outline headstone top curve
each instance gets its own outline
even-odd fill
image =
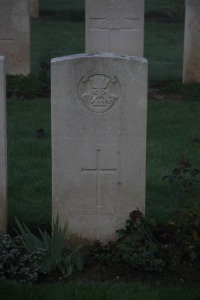
[[[133,60],[137,62],[146,63],[147,63],[147,59],[146,59],[142,57],[135,56],[131,56],[124,54],[119,54],[107,52],[96,52],[94,53],[87,53],[75,54],[61,57],[53,58],[51,61],[51,63],[62,62],[60,61],[69,60],[78,59],[89,58],[93,58],[91,57],[98,58],[109,58],[118,59]]]

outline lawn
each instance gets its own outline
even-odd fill
[[[10,233],[15,225],[15,216],[33,228],[38,226],[49,229],[51,222],[51,147],[50,98],[39,98],[30,100],[7,99],[8,123],[8,225]],[[166,175],[170,174],[175,167],[180,156],[187,158],[194,167],[200,168],[200,125],[199,120],[200,110],[199,101],[185,101],[169,96],[154,99],[149,96],[148,107],[147,152],[146,217],[155,218],[158,223],[170,218],[172,212],[184,207],[185,203],[181,202],[181,198],[173,196],[179,191],[178,185],[172,185],[162,179]],[[82,17],[84,13],[84,1],[40,0],[41,16],[39,20],[31,20],[31,59],[32,73],[37,75],[40,71],[40,63],[48,60],[52,57],[84,52],[84,21]],[[72,282],[66,285],[58,284],[53,285],[46,284],[22,286],[9,283],[0,283],[0,295],[3,300],[16,298],[16,294],[21,299],[60,299],[158,299],[199,299],[200,292],[199,288],[167,287],[162,288],[159,279],[155,279],[156,287],[145,284],[130,284],[116,283],[109,284],[76,284]],[[175,23],[164,18],[157,18],[159,13],[162,16],[168,6],[172,6],[174,0],[146,0],[146,9],[145,35],[144,54],[149,63],[149,89],[156,88],[170,81],[180,82],[182,77],[183,49],[183,36],[184,26],[183,22]],[[38,138],[37,130],[44,129],[44,138]],[[190,203],[191,209],[199,205],[199,200],[195,203]]]
[[[8,106],[8,222],[11,227],[14,222],[15,215],[29,224],[50,224],[51,216],[51,152],[50,103],[49,99],[37,99],[29,101],[14,101],[9,98]],[[184,155],[196,165],[199,164],[198,145],[189,141],[194,136],[198,136],[199,124],[198,119],[199,107],[197,102],[191,103],[173,101],[166,99],[162,101],[150,100],[148,104],[147,169],[147,188],[146,211],[147,216],[159,218],[167,217],[177,204],[171,201],[172,188],[166,183],[162,181],[162,177],[170,172],[175,166],[180,154]],[[84,22],[79,20],[75,22],[59,18],[60,12],[67,10],[71,11],[84,10],[83,1],[47,1],[40,1],[41,9],[41,19],[31,21],[31,59],[32,73],[37,75],[40,71],[40,63],[48,63],[52,57],[84,52]],[[175,23],[146,18],[145,27],[144,56],[148,59],[149,67],[149,88],[154,87],[169,81],[180,81],[182,76],[183,48],[183,22]],[[174,1],[159,1],[159,6],[155,7],[157,2],[148,0],[146,4],[146,10],[153,11],[159,7],[160,12]],[[41,128],[45,130],[45,139],[37,139],[36,131]],[[54,11],[58,11],[59,14],[55,17],[48,14],[43,16],[44,8]]]
[[[51,134],[50,125],[50,103],[48,99],[39,99],[28,101],[17,101],[9,100],[7,104],[8,112],[8,218],[9,224],[13,224],[15,216],[30,224],[49,224],[51,217],[51,151],[50,138]],[[151,99],[148,103],[147,159],[147,185],[146,212],[147,216],[157,218],[162,220],[163,217],[168,217],[170,212],[177,209],[182,204],[172,198],[174,191],[173,186],[162,180],[163,176],[170,174],[182,154],[196,167],[200,167],[200,143],[194,141],[195,137],[199,137],[200,126],[199,122],[200,108],[198,102],[173,101],[169,99],[160,101]],[[36,131],[41,128],[45,130],[45,137],[42,139],[37,139]]]
[[[93,283],[77,284],[70,284],[64,285],[60,284],[52,285],[52,284],[38,286],[21,286],[14,284],[5,283],[0,285],[0,292],[2,300],[12,300],[16,299],[16,295],[21,300],[68,300],[73,300],[103,300],[101,299],[110,300],[157,300],[161,299],[166,300],[198,300],[200,293],[200,289],[196,288],[191,289],[183,288],[154,288],[147,285],[137,284],[132,285],[123,283],[119,284],[97,284]]]

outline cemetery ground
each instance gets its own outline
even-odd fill
[[[9,282],[0,282],[0,293],[4,299],[15,299],[16,295],[22,299],[103,299],[195,299],[199,299],[200,291],[199,223],[192,227],[189,220],[199,220],[199,189],[197,180],[200,167],[200,152],[199,117],[200,113],[198,85],[190,85],[187,89],[181,85],[183,46],[183,22],[175,23],[159,16],[156,8],[156,19],[148,17],[145,24],[145,56],[149,62],[149,88],[148,111],[147,154],[146,220],[158,230],[162,236],[174,239],[174,230],[179,230],[179,220],[186,229],[192,230],[189,239],[186,233],[185,244],[189,246],[186,256],[179,265],[175,262],[161,272],[140,271],[122,264],[112,265],[96,262],[89,266],[87,262],[88,252],[84,252],[86,265],[83,270],[74,272],[71,277],[66,279],[57,272],[53,272],[50,276],[41,278],[38,284],[32,285],[20,285]],[[9,98],[7,102],[8,120],[8,232],[14,237],[16,227],[15,218],[28,225],[33,232],[38,235],[37,227],[50,232],[51,216],[51,145],[50,102],[49,97],[41,97],[41,95],[48,96],[49,60],[52,57],[84,52],[84,24],[82,20],[75,22],[47,14],[41,16],[39,20],[32,21],[31,28],[32,66],[33,76],[41,76],[47,84],[40,95],[28,100],[38,91],[30,76],[30,81],[17,86],[10,79],[8,93]],[[184,171],[187,176],[179,180],[178,175],[184,175]],[[152,6],[155,10],[155,1],[152,1]],[[192,185],[185,187],[184,183]],[[80,12],[82,7],[77,5]],[[163,179],[167,174],[171,176]],[[178,249],[185,251],[186,248]]]

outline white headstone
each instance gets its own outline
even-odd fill
[[[86,53],[99,52],[110,52],[119,53],[143,57],[144,29],[144,0],[86,0]]]
[[[33,18],[39,18],[39,0],[30,0],[30,17]]]
[[[22,74],[27,75],[30,71],[30,23],[29,4],[29,0],[0,0],[0,54],[6,57],[6,69],[8,74]]]
[[[185,26],[184,49],[184,56],[183,77],[183,81],[186,82],[200,82],[200,1],[198,0],[186,0]]]
[[[66,217],[69,219],[69,233],[71,237],[75,236],[89,240],[99,239],[104,242],[115,238],[115,231],[123,226],[131,211],[138,208],[144,213],[145,207],[145,189],[146,127],[147,99],[147,63],[145,59],[109,53],[99,53],[95,54],[83,54],[57,58],[52,60],[52,153],[52,197],[53,219],[58,213],[62,225]]]
[[[7,223],[7,151],[6,124],[6,89],[5,68],[5,61],[4,57],[0,56],[0,234],[4,234],[6,233]]]

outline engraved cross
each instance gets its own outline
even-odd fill
[[[100,174],[111,173],[116,173],[116,168],[101,168],[100,165],[100,156],[101,150],[97,150],[96,155],[96,167],[90,169],[88,168],[82,168],[81,171],[83,173],[94,173],[96,177],[96,203],[97,207],[101,207],[101,189],[100,191],[101,185],[100,178]]]
[[[108,36],[108,42],[109,50],[112,51],[112,45],[116,43],[116,40],[118,40],[122,34],[123,37],[125,31],[126,32],[140,31],[140,17],[136,16],[131,16],[125,11],[123,9],[122,1],[114,0],[110,0],[109,8],[107,12],[104,17],[102,15],[100,18],[96,17],[90,17],[90,30],[95,31],[98,35],[98,32],[100,32],[106,36]]]

